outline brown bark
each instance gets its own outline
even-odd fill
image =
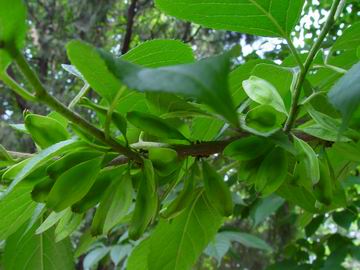
[[[131,0],[130,6],[129,6],[127,14],[127,22],[125,35],[122,46],[121,53],[124,54],[130,49],[130,45],[132,37],[133,32],[133,28],[137,11],[137,4],[138,0]]]

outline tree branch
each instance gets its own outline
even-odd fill
[[[296,119],[297,114],[299,106],[298,105],[299,97],[300,99],[301,90],[307,74],[316,55],[320,48],[322,43],[332,26],[335,20],[335,16],[338,9],[339,3],[340,5],[341,0],[334,0],[330,12],[317,41],[313,45],[306,59],[303,70],[302,68],[296,82],[293,94],[291,106],[289,116],[285,124],[284,128],[284,132],[289,133]]]
[[[36,74],[31,68],[24,57],[19,51],[14,51],[16,52],[12,52],[13,57],[18,67],[33,88],[34,89],[36,98],[41,102],[45,104],[65,117],[69,120],[77,125],[86,132],[91,135],[98,139],[102,142],[110,146],[114,150],[141,164],[142,160],[141,156],[137,153],[119,143],[112,138],[106,138],[104,132],[93,125],[76,113],[70,110],[47,92],[47,91],[40,81]]]
[[[139,0],[131,0],[130,6],[129,6],[127,14],[127,22],[125,35],[122,46],[121,53],[124,54],[129,50],[132,36],[133,32],[133,28],[135,16],[137,12],[137,1]]]

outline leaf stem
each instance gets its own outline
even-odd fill
[[[96,127],[76,113],[72,111],[48,93],[44,86],[43,86],[35,72],[32,69],[24,57],[19,51],[14,56],[14,60],[18,67],[28,81],[34,89],[36,98],[41,102],[46,104],[51,108],[59,113],[72,122],[77,125],[86,132],[92,135],[104,143],[110,146],[114,150],[141,164],[143,162],[141,157],[139,154],[124,146],[117,141],[112,138],[106,138],[104,132]]]
[[[284,132],[289,133],[291,129],[295,122],[298,111],[299,106],[298,105],[299,97],[300,99],[301,90],[307,74],[315,57],[321,46],[323,41],[328,33],[332,26],[335,21],[335,16],[337,12],[339,4],[340,4],[341,0],[334,0],[327,19],[316,42],[312,46],[304,64],[304,69],[300,73],[296,82],[292,98],[292,101],[289,116],[285,124],[284,128]]]
[[[36,101],[36,97],[22,87],[5,72],[1,73],[0,74],[0,79],[17,94],[26,100],[31,101]]]
[[[117,93],[114,99],[110,105],[106,115],[106,118],[104,126],[105,137],[108,138],[110,138],[110,123],[111,125],[113,111],[115,110],[116,105],[117,105],[120,98],[123,94],[126,89],[124,85]]]
[[[70,103],[68,106],[68,107],[71,111],[80,100],[83,97],[88,93],[91,88],[86,82],[85,84],[80,91]]]
[[[286,39],[287,43],[291,52],[295,58],[295,59],[298,64],[298,67],[299,65],[301,71],[304,71],[304,66],[299,54],[292,41],[290,37],[289,37],[287,38]]]

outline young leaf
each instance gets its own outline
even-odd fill
[[[44,116],[33,114],[27,114],[24,121],[26,129],[28,130],[31,135],[32,139],[43,149],[48,147],[56,143],[69,139],[70,135],[64,127],[55,119]]]
[[[20,270],[24,269],[29,270],[72,270],[76,268],[73,261],[72,246],[69,239],[64,240],[55,244],[54,231],[50,230],[40,235],[35,235],[34,231],[39,224],[38,221],[30,230],[26,232],[27,225],[24,226],[6,240],[4,256],[3,260],[4,266],[7,270]]]
[[[271,106],[276,110],[285,114],[287,114],[286,108],[281,96],[280,95],[273,85],[266,81],[260,78],[255,76],[251,76],[250,78],[242,83],[244,89],[249,98],[258,103],[262,105],[267,105]]]
[[[30,219],[36,207],[36,203],[32,200],[30,194],[32,187],[31,185],[20,184],[5,196],[1,196],[0,201],[0,214],[1,218],[0,223],[0,239],[4,240],[13,233],[28,220]]]
[[[61,241],[69,236],[78,228],[81,223],[83,218],[83,214],[79,214],[71,212],[69,208],[68,211],[66,211],[65,215],[61,217],[59,222],[56,227],[55,232],[55,242],[57,242]]]
[[[360,62],[352,67],[333,87],[328,94],[329,99],[332,104],[336,108],[342,113],[343,119],[343,125],[342,129],[345,129],[348,125],[350,121],[353,114],[360,104],[360,86],[359,82],[360,70]]]
[[[154,168],[160,176],[167,176],[174,172],[178,167],[179,163],[178,162],[178,156],[176,151],[172,149],[166,148],[152,148],[150,149],[149,150],[149,159],[152,161]]]
[[[109,247],[101,246],[99,247],[94,249],[85,256],[83,264],[84,270],[89,270],[94,268],[100,261],[101,260],[109,253],[110,249]]]
[[[253,134],[261,136],[268,137],[272,135],[281,129],[283,123],[286,118],[284,114],[274,110],[271,106],[267,105],[260,105],[250,110],[245,116],[241,122],[241,127],[246,130]]]
[[[0,0],[0,65],[0,72],[4,71],[11,61],[12,55],[14,50],[19,50],[23,47],[26,33],[26,9],[25,5],[22,0],[15,0],[11,1],[5,0]]]
[[[219,1],[214,1],[184,0],[180,1],[164,0],[155,0],[156,6],[168,14],[178,18],[194,22],[203,26],[216,29],[227,30],[250,34],[263,36],[288,37],[296,24],[301,13],[304,4],[304,0],[289,0],[275,1],[267,0],[263,1],[257,0],[230,0],[225,2]]]
[[[202,169],[205,192],[206,197],[212,206],[223,216],[230,216],[233,211],[233,205],[232,196],[229,188],[224,181],[224,179],[218,174],[214,168],[204,161],[202,164]]]
[[[56,224],[63,216],[69,212],[69,209],[66,209],[60,212],[51,212],[36,230],[35,233],[38,234],[42,234]]]
[[[148,133],[161,138],[166,138],[183,140],[187,140],[185,136],[171,125],[167,122],[161,118],[150,114],[135,111],[127,113],[127,118],[129,122],[138,128]]]
[[[256,158],[263,154],[269,149],[269,145],[266,139],[260,137],[250,136],[251,137],[242,138],[233,142],[227,146],[224,150],[224,155],[225,155],[234,159],[242,161],[255,159]]]
[[[55,144],[46,149],[43,150],[33,157],[28,160],[23,168],[19,171],[14,179],[6,191],[6,193],[10,193],[13,188],[24,179],[42,165],[43,165],[54,157],[67,151],[76,149],[77,147],[86,146],[82,143],[74,139],[69,140],[63,141]]]
[[[303,161],[305,165],[306,172],[304,172],[310,179],[313,184],[315,184],[319,181],[320,177],[319,164],[318,158],[312,147],[310,146],[304,141],[294,136],[294,145],[298,152],[298,159],[300,162]]]
[[[0,144],[0,167],[11,165],[15,163],[17,162],[12,158],[4,147]]]
[[[253,235],[246,233],[231,231],[224,231],[220,233],[220,234],[231,241],[235,241],[238,242],[247,247],[259,249],[264,250],[268,252],[272,252],[272,248],[263,240]]]
[[[207,201],[201,190],[195,197],[194,201],[185,211],[170,222],[161,220],[153,232],[150,237],[150,246],[147,258],[148,264],[148,269],[162,269],[183,270],[190,269],[201,254],[203,250],[213,238],[222,223],[222,218]]]
[[[84,197],[90,189],[95,181],[97,175],[100,169],[100,167],[102,160],[102,156],[76,165],[63,173],[59,177],[56,181],[48,196],[47,207],[57,212],[61,211],[75,203]]]
[[[253,226],[255,227],[261,223],[268,217],[274,213],[284,204],[285,200],[282,198],[273,194],[265,198],[261,199],[252,207],[250,211],[250,215],[254,222]]]
[[[98,235],[105,234],[116,225],[120,222],[123,217],[127,214],[131,205],[133,197],[133,191],[131,179],[129,173],[124,174],[112,179],[112,182],[106,190],[94,217],[91,230],[92,235]]]
[[[285,180],[287,176],[288,168],[288,161],[286,153],[283,149],[279,147],[275,147],[265,158],[262,162],[257,173],[256,178],[255,187],[257,191],[262,193],[263,197],[269,195],[277,190],[282,184]]]
[[[145,231],[148,226],[155,217],[157,213],[158,207],[158,197],[156,188],[156,184],[153,167],[151,161],[145,158],[144,163],[144,167],[140,184],[137,193],[135,208],[131,220],[129,230],[129,237],[132,239],[138,239]]]
[[[74,204],[71,208],[73,212],[79,213],[83,213],[95,206],[104,197],[109,185],[113,182],[113,179],[116,179],[120,174],[121,176],[126,168],[126,165],[118,167],[112,168],[105,168],[101,170],[96,179],[94,184],[86,195],[79,201]]]

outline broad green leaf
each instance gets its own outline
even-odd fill
[[[148,266],[148,258],[150,250],[151,239],[152,238],[148,237],[144,239],[143,239],[132,251],[129,257],[128,258],[126,268],[128,270],[150,270]]]
[[[339,136],[339,134],[338,129],[327,129],[325,128],[321,125],[317,124],[312,121],[310,121],[306,123],[297,127],[296,130],[298,130],[317,138],[319,138],[323,140],[335,142],[337,141],[344,142],[348,142],[352,140],[344,136]]]
[[[25,126],[31,135],[32,138],[38,146],[39,146],[43,149],[48,147],[61,141],[64,141],[70,138],[70,135],[60,122],[52,118],[40,115],[32,114],[27,114],[24,120]]]
[[[198,140],[203,141],[207,141],[212,140],[218,135],[219,131],[223,128],[225,124],[223,120],[217,119],[212,119],[201,117],[197,117],[195,118],[194,118],[191,124],[191,139],[195,141]]]
[[[220,267],[222,258],[223,258],[231,247],[231,241],[225,236],[224,236],[221,232],[216,235],[215,239],[211,242],[210,243],[204,251],[206,255],[216,259],[218,263],[218,267],[219,265]]]
[[[211,107],[216,112],[221,115],[231,123],[238,126],[238,120],[228,88],[228,75],[230,71],[230,60],[237,52],[237,46],[236,48],[224,54],[210,58],[204,59],[193,64],[187,64],[174,66],[155,68],[144,68],[124,61],[120,59],[116,59],[111,55],[100,50],[99,53],[115,76],[130,88],[143,92],[165,92],[195,98]],[[75,47],[85,47],[88,45],[77,42],[73,42],[68,46]]]
[[[147,41],[132,49],[125,54],[120,57],[129,62],[140,65],[146,67],[151,67],[151,68],[174,65],[183,64],[194,62],[194,56],[191,47],[184,43],[180,41],[176,40],[157,40]]]
[[[116,245],[111,248],[110,255],[112,262],[116,265],[118,265],[123,259],[129,255],[132,250],[133,249],[131,245],[127,244],[123,245]]]
[[[304,0],[285,0],[281,1],[265,0],[219,0],[215,1],[185,0],[178,1],[166,0],[155,0],[156,6],[168,14],[178,18],[194,22],[203,26],[211,28],[234,31],[238,32],[263,36],[288,37],[298,20],[304,4]]]
[[[346,55],[346,61],[351,65],[355,64],[356,62],[357,50],[360,45],[360,41],[358,37],[360,34],[360,22],[356,22],[345,30],[342,35],[338,37],[338,38],[332,47],[329,54],[328,63],[334,65],[339,64],[335,62],[339,56],[339,52],[341,57]]]
[[[273,85],[266,81],[260,78],[255,76],[251,76],[250,78],[242,83],[244,89],[249,98],[258,103],[262,105],[267,105],[271,106],[276,110],[283,113],[287,114],[286,108],[281,96],[280,95]]]
[[[343,129],[348,125],[350,121],[353,114],[360,105],[360,85],[359,81],[360,73],[360,62],[352,67],[333,87],[330,91],[328,95],[330,101],[334,106],[336,108],[342,113],[343,119]]]
[[[61,217],[58,224],[57,225],[55,231],[55,242],[59,242],[68,237],[78,228],[81,223],[83,219],[83,214],[79,214],[71,212],[69,208],[68,210],[63,217]]]
[[[249,137],[243,138],[240,139],[233,142],[227,146],[224,150],[224,155],[225,155],[234,159],[242,161],[255,159],[256,158],[263,154],[269,149],[269,145],[266,139],[260,137],[250,136]]]
[[[249,78],[252,74],[253,69],[259,64],[262,63],[272,63],[269,61],[259,59],[255,60],[252,60],[245,63],[237,67],[230,73],[229,78],[229,86],[231,95],[235,105],[237,107],[245,100],[247,96],[243,88],[242,83],[244,81]]]
[[[26,9],[25,5],[22,0],[14,0],[10,1],[6,0],[0,0],[0,65],[0,72],[4,71],[11,61],[12,55],[8,52],[15,49],[19,50],[23,48],[26,32]]]
[[[285,150],[279,147],[275,147],[265,158],[262,162],[260,166],[256,176],[255,189],[259,192],[264,196],[269,195],[277,190],[282,184],[287,177],[288,167],[288,159]]]
[[[311,146],[304,141],[294,136],[294,145],[298,152],[298,161],[303,162],[304,162],[306,171],[301,173],[306,173],[307,177],[309,177],[309,178],[313,184],[315,184],[319,181],[320,175],[319,167],[319,163],[317,155]]]
[[[250,211],[250,215],[252,218],[254,222],[253,226],[255,227],[264,221],[264,220],[275,212],[283,205],[285,201],[280,197],[273,194],[265,198],[261,199],[252,207]]]
[[[30,158],[26,164],[16,176],[6,191],[6,193],[10,193],[13,188],[30,174],[42,165],[54,157],[67,151],[76,149],[76,148],[81,146],[85,146],[83,143],[75,139],[71,139],[69,140],[63,141],[55,144],[43,150],[34,156],[35,157]]]
[[[149,158],[152,162],[155,170],[161,176],[168,176],[178,168],[179,164],[178,156],[176,151],[172,149],[166,148],[152,148],[150,149],[149,150]]]
[[[43,234],[35,235],[35,230],[39,223],[36,223],[29,231],[24,234],[24,230],[26,230],[26,226],[24,226],[6,240],[4,259],[4,267],[8,270],[71,270],[75,269],[72,251],[72,246],[69,239],[64,240],[55,244],[54,231],[50,230]]]
[[[252,70],[250,75],[258,77],[268,82],[275,87],[276,90],[281,97],[284,103],[287,110],[289,110],[291,103],[291,94],[294,82],[295,77],[296,68],[291,68],[280,66],[270,62],[271,63],[261,63],[256,65]],[[251,76],[248,77],[247,79]]]
[[[282,125],[286,118],[285,114],[281,113],[277,111],[272,107],[268,105],[259,105],[247,112],[245,116],[242,117],[241,122],[241,127],[245,130],[253,134],[265,137],[268,137],[279,131],[281,129]]]
[[[315,207],[316,200],[314,196],[308,190],[301,186],[296,186],[291,184],[285,183],[277,190],[277,194],[285,199],[291,203],[292,203],[299,206],[305,210],[309,212],[314,213],[318,212],[316,208]]]
[[[247,247],[253,248],[260,249],[270,252],[272,251],[272,249],[266,242],[259,238],[253,235],[246,233],[231,231],[224,231],[220,233],[225,237],[226,237],[231,241],[235,241]]]
[[[51,212],[36,230],[35,233],[38,234],[42,234],[53,226],[70,210],[68,209],[66,209],[60,212]]]
[[[148,256],[148,269],[151,270],[167,269],[172,270],[182,270],[191,269],[203,250],[213,238],[222,223],[222,219],[216,211],[210,206],[202,192],[199,192],[191,205],[185,211],[170,222],[163,220],[162,219],[150,236],[150,250]]]
[[[187,140],[187,138],[179,131],[171,125],[165,120],[157,116],[151,114],[134,111],[127,113],[127,118],[129,122],[141,130],[157,137],[161,138],[165,138],[183,140]]]
[[[220,176],[214,168],[210,166],[205,160],[202,164],[203,182],[204,180],[205,195],[211,205],[223,216],[229,216],[232,214],[234,205],[233,206],[232,196],[229,188],[224,181],[223,177]]]
[[[118,176],[112,180],[112,182],[106,190],[94,217],[92,225],[92,234],[95,235],[107,234],[109,231],[111,229],[120,222],[123,217],[127,214],[132,203],[133,195],[133,191],[131,179],[127,172],[123,175]]]
[[[98,247],[87,254],[84,259],[83,264],[84,270],[89,270],[94,268],[100,261],[102,259],[109,253],[110,249],[109,247]]]
[[[103,159],[102,157],[86,161],[81,163],[69,169],[59,176],[51,190],[48,196],[47,207],[57,212],[61,211],[75,203],[84,197],[90,189],[94,183],[97,175],[100,170],[100,166]]]
[[[126,169],[126,165],[117,167],[114,168],[110,167],[106,167],[100,171],[93,185],[87,194],[79,201],[74,204],[71,208],[73,212],[79,213],[83,213],[97,205],[104,196],[105,191],[113,181],[115,179],[120,175],[122,175],[124,170]]]
[[[0,239],[3,240],[13,233],[28,220],[30,219],[36,207],[36,203],[32,200],[30,194],[33,185],[20,184],[5,196],[0,197],[0,214],[1,218],[0,223]]]

